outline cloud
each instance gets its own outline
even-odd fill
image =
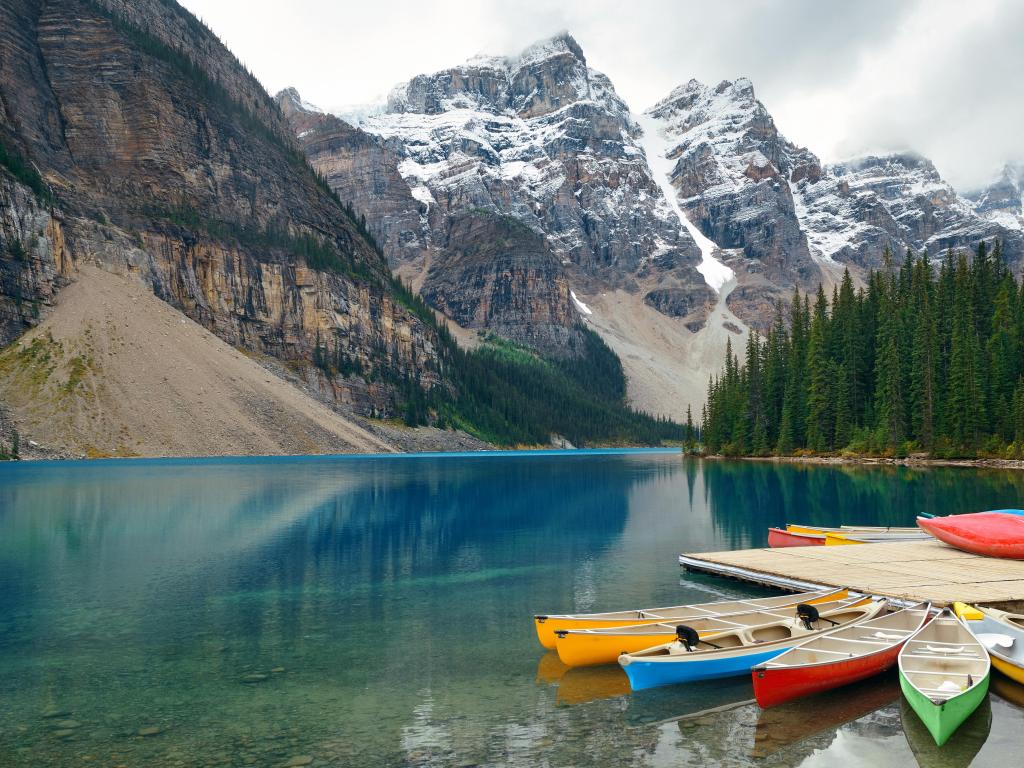
[[[581,44],[591,65],[607,74],[633,109],[642,110],[691,77],[710,83],[747,75],[787,136],[830,161],[862,152],[915,149],[930,157],[951,182],[964,189],[986,182],[1003,162],[1024,156],[1018,128],[1024,123],[1024,44],[1024,5],[1010,0],[920,0],[895,3],[885,0],[850,2],[739,0],[723,3],[652,0],[626,5],[608,0],[434,2],[391,0],[355,4],[310,0],[292,0],[286,12],[273,0],[185,0],[183,4],[206,21],[272,92],[293,84],[307,99],[329,108],[379,99],[398,81],[453,65],[477,53],[513,54],[537,39],[568,29]]]

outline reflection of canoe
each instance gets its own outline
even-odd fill
[[[698,604],[601,613],[560,615],[534,615],[534,621],[539,641],[546,648],[555,649],[558,632],[571,629],[585,629],[626,626],[665,621],[685,621],[703,616],[710,616],[749,611],[762,608],[775,608],[815,602],[846,596],[844,590],[828,590],[750,599],[737,599]]]
[[[635,653],[620,655],[619,662],[626,671],[634,690],[693,681],[748,674],[751,668],[780,654],[802,641],[844,626],[872,618],[885,608],[885,603],[865,600],[856,605],[853,598],[832,609],[821,611],[819,620],[812,624],[795,617],[780,618],[760,624],[738,628],[700,638],[693,647],[679,639]]]
[[[630,693],[629,681],[621,668],[609,666],[594,668],[571,668],[561,662],[556,653],[549,651],[543,655],[538,663],[535,682],[557,686],[556,703],[563,705],[573,705],[595,700],[620,696]]]
[[[597,700],[627,695],[631,690],[628,678],[621,668],[614,666],[578,668],[569,668],[558,682],[556,702],[562,705],[575,705]]]
[[[1000,674],[1001,675],[992,675],[990,683],[991,688],[998,696],[1007,701],[1020,707],[1024,708],[1024,685],[1016,682]]]
[[[1024,516],[995,512],[958,515],[928,519],[918,518],[918,525],[939,540],[965,551],[986,556],[1015,559],[1024,559]]]
[[[1024,615],[1011,613],[991,608],[976,608],[960,603],[955,603],[956,614],[967,623],[969,628],[987,649],[991,658],[992,665],[1003,674],[1020,683],[1024,683]]]
[[[832,729],[865,716],[895,701],[899,695],[898,680],[896,674],[887,674],[875,679],[866,680],[838,690],[829,691],[815,697],[796,700],[760,712],[754,738],[753,758],[767,757],[784,748],[822,732]]]
[[[825,535],[822,533],[811,533],[793,532],[777,528],[768,528],[768,544],[770,548],[781,548],[801,546],[825,546]]]
[[[753,704],[753,695],[749,680],[743,676],[729,679],[705,681],[698,681],[686,686],[672,686],[633,692],[629,699],[626,718],[630,725],[636,727],[692,719],[738,706]]]
[[[928,730],[918,717],[912,712],[909,703],[905,700],[901,701],[901,719],[905,736],[920,768],[965,768],[970,765],[987,740],[992,724],[991,704],[986,696],[980,703],[977,708],[964,722],[957,731],[956,737],[940,748],[935,744]]]
[[[536,681],[551,684],[557,683],[569,669],[568,665],[563,664],[556,653],[550,651],[542,655],[538,663],[536,675]]]
[[[941,747],[978,706],[987,694],[991,666],[987,651],[963,622],[946,609],[909,639],[900,652],[898,661],[901,687],[908,702],[932,735],[936,744]]]
[[[804,696],[825,691],[880,674],[895,665],[900,650],[907,638],[915,633],[929,618],[930,604],[923,604],[901,610],[817,637],[801,644],[752,670],[753,687],[759,706],[767,708]]]
[[[724,615],[678,619],[669,622],[642,624],[595,629],[561,630],[557,633],[557,651],[561,660],[571,666],[587,666],[614,663],[622,653],[638,651],[672,641],[677,635],[677,626],[684,624],[700,634],[709,634],[795,616],[796,604],[777,608],[765,608]],[[866,598],[847,598],[845,591],[836,594],[830,599],[813,603],[821,611],[831,610]]]

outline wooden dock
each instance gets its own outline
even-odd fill
[[[798,590],[825,586],[846,587],[862,593],[916,602],[926,600],[942,606],[957,601],[1017,609],[1024,607],[1024,561],[990,558],[966,553],[935,540],[838,546],[818,546],[744,550],[679,555],[680,564],[688,569],[787,589]]]

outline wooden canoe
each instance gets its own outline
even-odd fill
[[[621,654],[618,661],[628,674],[632,690],[638,690],[686,682],[749,674],[753,667],[783,653],[802,641],[872,618],[885,608],[885,603],[866,600],[854,605],[851,598],[848,604],[820,614],[820,619],[809,628],[797,617],[788,617],[700,637],[695,648],[676,640],[638,652]]]
[[[987,649],[993,666],[999,671],[1015,681],[1024,684],[1024,614],[1014,614],[991,608],[976,608],[955,602],[954,607],[957,614]]]
[[[736,599],[698,604],[601,613],[558,615],[539,614],[534,616],[535,627],[539,641],[544,648],[555,649],[558,632],[563,630],[604,628],[670,621],[683,622],[700,617],[746,612],[763,608],[776,608],[794,606],[800,603],[813,603],[847,597],[846,590],[823,590],[762,598]],[[614,662],[613,656],[608,663]]]
[[[901,688],[908,703],[931,734],[936,744],[942,746],[987,695],[991,667],[988,652],[963,622],[947,609],[908,639],[899,653],[898,662]]]
[[[671,641],[677,637],[677,626],[684,625],[691,627],[699,634],[711,634],[783,619],[789,620],[796,615],[796,604],[774,608],[764,608],[738,613],[701,617],[692,617],[684,620],[592,629],[560,630],[557,634],[556,649],[562,662],[569,666],[591,666],[614,663],[622,653],[638,651]],[[851,605],[858,605],[871,601],[866,596],[851,597],[842,594],[814,603],[814,607],[823,614]]]
[[[923,603],[918,605],[874,618],[856,625],[833,631],[802,643],[752,670],[752,680],[756,700],[763,709],[804,696],[850,684],[881,673],[895,665],[899,652],[906,640],[929,620],[931,604]]]

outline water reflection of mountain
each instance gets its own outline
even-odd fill
[[[954,467],[909,468],[905,467],[844,465],[830,466],[752,461],[702,461],[702,466],[712,517],[734,548],[745,546],[767,546],[767,527],[793,522],[814,523],[822,525],[852,524],[905,526],[914,524],[915,517],[922,511],[942,515],[995,508],[1015,504],[1024,496],[1024,477],[1018,472],[1003,470],[976,470]]]

